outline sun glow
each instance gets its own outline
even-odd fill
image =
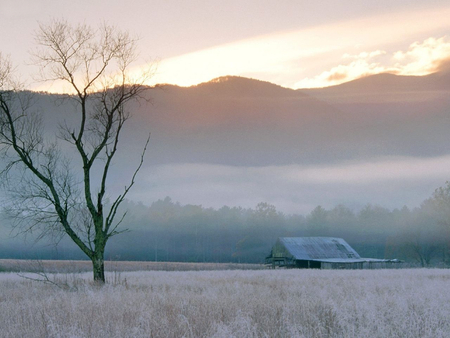
[[[285,32],[248,39],[195,52],[167,59],[161,61],[152,83],[167,83],[188,86],[226,75],[246,76],[272,82],[289,88],[312,87],[321,87],[341,83],[366,75],[389,71],[394,71],[403,75],[424,75],[433,71],[431,64],[450,55],[447,38],[428,38],[437,32],[449,26],[450,7],[426,11],[403,13],[377,16],[305,29],[299,31]],[[432,57],[422,57],[431,51]],[[403,56],[403,63],[398,59]]]
[[[449,27],[450,7],[422,11],[415,11],[380,15],[319,26],[295,31],[283,32],[247,39],[161,60],[157,65],[156,70],[146,84],[151,85],[166,83],[184,86],[190,86],[222,76],[229,75],[249,77],[271,82],[289,88],[302,88],[323,87],[343,83],[367,75],[388,72],[403,75],[424,75],[435,71],[441,62],[450,57],[450,39],[443,36]],[[70,87],[59,82],[35,85],[34,90],[71,93]],[[135,67],[129,75],[136,78],[142,71],[142,67]]]

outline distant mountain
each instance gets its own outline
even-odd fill
[[[371,76],[333,87],[307,90],[292,90],[266,82],[233,76],[223,77],[193,87],[161,86],[149,92],[153,106],[136,106],[136,128],[152,130],[152,161],[158,163],[208,163],[253,166],[300,163],[325,163],[344,160],[392,155],[409,156],[435,156],[450,153],[447,145],[450,141],[450,75],[441,73],[420,77],[408,77],[385,74]]]
[[[241,77],[227,76],[187,88],[170,85],[160,85],[146,93],[151,105],[144,100],[129,107],[135,116],[130,121],[121,145],[122,153],[119,163],[125,163],[137,156],[148,133],[152,132],[148,164],[189,163],[205,163],[244,166],[254,166],[331,163],[346,160],[363,159],[384,156],[438,156],[450,153],[450,74],[443,72],[421,77],[409,77],[384,74],[370,76],[337,86],[319,89],[297,90],[288,89],[266,82]],[[52,102],[60,96],[40,95],[37,103],[50,115],[49,128],[54,128],[62,118],[59,112],[73,109],[69,103],[59,100]]]
[[[340,85],[316,89],[304,89],[299,91],[324,99],[335,100],[338,102],[351,102],[356,98],[360,101],[368,102],[372,101],[376,98],[378,102],[406,101],[411,100],[415,101],[434,98],[442,94],[448,93],[450,89],[450,72],[445,71],[423,76],[402,76],[386,73],[373,75],[354,80]]]
[[[377,156],[390,155],[431,157],[450,153],[450,149],[447,145],[449,141],[450,115],[450,72],[441,72],[423,76],[398,76],[391,74],[380,74],[366,77],[336,86],[319,89],[301,90],[302,93],[306,93],[326,102],[342,112],[351,122],[349,126],[349,134],[344,142],[355,151],[355,159],[359,156]]]
[[[160,86],[148,93],[153,105],[138,104],[130,110],[134,111],[133,128],[133,136],[151,131],[152,139],[150,150],[153,162],[158,164],[180,162],[196,163],[200,162],[243,165],[277,164],[280,149],[291,143],[296,149],[300,130],[305,137],[308,133],[311,140],[316,137],[303,127],[308,120],[322,119],[337,112],[329,105],[302,93],[287,89],[265,82],[241,78],[226,77],[192,87],[186,88],[174,86]],[[290,153],[284,156],[285,161],[294,161],[293,156],[298,156],[298,151],[289,146],[285,149]],[[323,128],[329,128],[324,123]],[[307,111],[301,107],[308,107]]]

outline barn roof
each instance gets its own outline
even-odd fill
[[[354,263],[369,262],[367,263],[374,262],[401,262],[397,259],[386,259],[366,258],[356,258],[352,259],[350,258],[346,259],[336,258],[333,258],[329,259],[316,259],[316,261],[324,262],[329,263]]]
[[[298,260],[312,260],[335,259],[360,259],[359,254],[344,240],[340,238],[328,237],[282,237],[278,240],[294,258]]]

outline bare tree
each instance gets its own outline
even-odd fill
[[[411,231],[411,233],[405,235],[404,238],[405,241],[404,248],[407,254],[417,261],[422,267],[426,267],[430,266],[432,259],[436,257],[441,249],[443,244],[438,240],[418,231]]]
[[[39,236],[57,236],[67,235],[92,260],[94,281],[104,282],[104,254],[107,241],[113,236],[122,232],[118,227],[125,215],[118,215],[118,208],[135,182],[136,176],[142,165],[149,138],[144,145],[139,163],[122,193],[105,205],[108,177],[113,159],[117,152],[121,132],[130,115],[125,106],[131,100],[139,98],[141,93],[149,88],[143,84],[152,75],[150,71],[141,72],[139,78],[131,78],[129,69],[136,56],[136,41],[126,33],[105,24],[96,30],[84,25],[74,27],[63,21],[55,21],[47,25],[40,25],[35,37],[38,47],[34,54],[34,60],[40,68],[40,78],[66,84],[72,93],[66,97],[75,103],[77,119],[68,119],[60,124],[59,133],[51,138],[44,134],[41,115],[30,109],[32,102],[29,92],[21,91],[13,77],[13,68],[8,58],[0,55],[0,142],[4,156],[7,160],[3,173],[8,189],[11,203],[7,205],[8,212],[24,232],[39,230]],[[77,157],[67,156],[67,145],[62,152],[63,144],[68,144]]]

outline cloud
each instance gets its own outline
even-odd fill
[[[405,41],[412,41],[427,34],[431,36],[437,32],[448,31],[449,26],[450,6],[438,8],[424,9],[378,15],[295,30],[275,33],[216,46],[206,49],[162,60],[152,83],[169,83],[188,86],[226,75],[247,76],[275,83],[289,88],[327,86],[367,75],[385,71],[395,67],[393,63],[387,64],[378,60],[386,55],[387,46],[403,45]],[[331,60],[337,60],[342,57],[342,61],[348,61],[323,72],[329,65]],[[366,49],[355,54],[350,52],[362,48]]]
[[[431,37],[421,43],[415,42],[410,46],[409,50],[405,52],[399,51],[394,53],[393,57],[397,62],[394,67],[399,75],[425,75],[437,71],[443,62],[450,58],[450,42],[447,37],[435,38]]]
[[[406,205],[414,207],[430,196],[434,189],[440,186],[449,178],[450,156],[433,158],[403,158],[399,157],[376,159],[366,162],[359,161],[342,163],[333,165],[309,166],[296,165],[257,167],[244,167],[203,164],[174,164],[152,167],[142,174],[141,185],[134,190],[130,198],[148,203],[169,196],[183,204],[200,204],[207,207],[219,208],[224,205],[232,206],[253,207],[259,202],[264,201],[274,204],[278,209],[288,213],[308,213],[318,205],[330,207],[342,204],[352,207],[362,207],[368,203],[377,204],[390,208]]]
[[[352,55],[347,53],[342,56],[342,58],[347,59],[345,58],[354,59],[369,59],[373,58],[377,56],[386,54],[386,51],[382,50],[375,50],[377,51],[367,52],[362,52],[356,55]]]
[[[430,37],[422,42],[413,42],[406,51],[397,51],[388,55],[387,51],[381,50],[363,52],[353,55],[347,53],[342,56],[341,60],[353,60],[348,63],[338,65],[311,78],[305,78],[295,84],[293,88],[313,88],[330,86],[357,79],[365,76],[382,73],[391,73],[399,75],[417,76],[426,75],[440,70],[450,57],[450,41],[446,36],[439,38]]]
[[[323,72],[319,75],[312,78],[306,78],[298,82],[294,86],[294,88],[314,88],[335,85],[353,80],[364,76],[386,72],[389,70],[379,62],[373,59],[386,53],[383,51],[376,51],[374,52],[363,52],[358,55],[354,55],[344,54],[343,59],[354,59],[348,64],[342,64],[334,67],[328,71]]]
[[[186,86],[193,85],[226,75],[233,75],[251,77],[270,82],[290,88],[326,86],[394,68],[397,61],[388,64],[379,60],[384,56],[383,52],[394,46],[403,46],[406,41],[413,41],[427,37],[444,35],[449,30],[450,5],[441,6],[428,9],[411,9],[337,22],[333,22],[317,26],[278,32],[219,45],[170,58],[162,59],[158,66],[157,73],[148,84],[168,83]],[[35,84],[38,89],[57,92],[61,90],[60,85],[56,83],[50,88]],[[335,64],[333,60],[341,61],[339,66]],[[136,67],[137,73],[141,67]],[[150,54],[151,49],[147,47]]]

